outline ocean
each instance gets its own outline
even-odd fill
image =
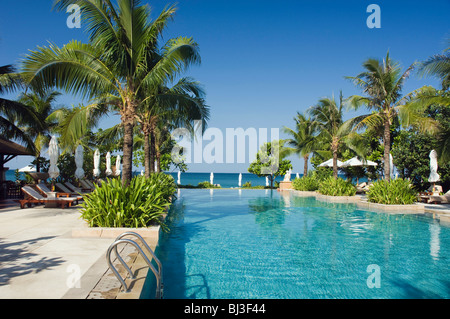
[[[221,185],[221,187],[226,188],[238,187],[239,179],[239,173],[214,173],[214,178],[213,183]],[[190,185],[197,186],[199,182],[210,181],[210,173],[197,173],[187,172],[185,173],[181,173],[181,185]],[[252,186],[266,186],[266,179],[249,173],[242,173],[242,184],[247,182],[251,182]],[[15,170],[8,170],[6,173],[6,180],[15,181]],[[173,176],[176,182],[178,178],[178,172],[168,173]],[[275,179],[279,182],[283,180],[284,176],[280,176]],[[21,175],[21,179],[25,179],[24,173],[20,173]],[[292,180],[295,178],[296,174],[291,175]],[[135,172],[134,174],[137,175],[141,173]]]

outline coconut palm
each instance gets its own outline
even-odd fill
[[[32,138],[21,129],[18,122],[31,124],[32,123],[38,124],[39,122],[35,113],[28,107],[17,101],[1,98],[0,99],[0,135],[5,138],[19,141],[24,143],[29,150],[33,152],[35,151],[34,144]],[[12,65],[7,65],[5,66],[0,66],[0,94],[12,93],[22,87],[22,80]]]
[[[421,104],[423,108],[433,105],[441,106],[446,108],[450,107],[450,47],[448,47],[442,54],[434,55],[427,60],[419,64],[418,69],[419,75],[426,76],[433,76],[441,81],[442,90],[438,90],[431,87],[425,87],[421,88],[421,92],[417,95],[415,102]],[[441,125],[437,134],[438,140],[437,150],[442,161],[446,162],[450,161],[450,127]]]
[[[432,76],[438,78],[441,82],[443,92],[450,88],[450,47],[448,47],[442,54],[438,54],[431,57],[427,60],[423,62],[418,65],[418,74],[426,76]]]
[[[50,141],[52,132],[58,124],[52,115],[55,110],[54,105],[57,97],[61,95],[59,92],[49,90],[41,93],[31,92],[22,93],[19,97],[18,102],[30,108],[30,111],[35,114],[37,121],[30,123],[24,122],[23,119],[19,119],[18,124],[22,126],[22,130],[34,141],[35,155],[37,164],[36,165],[36,171],[40,172],[39,158],[44,147],[48,145]]]
[[[384,176],[386,180],[390,181],[390,171],[389,158],[391,147],[391,127],[395,119],[398,118],[401,124],[406,127],[421,121],[426,121],[427,125],[422,126],[423,129],[431,129],[435,126],[432,121],[426,120],[422,115],[424,110],[413,106],[411,102],[412,93],[402,96],[401,91],[404,83],[415,65],[412,65],[403,72],[399,64],[391,60],[388,52],[385,59],[381,60],[373,59],[366,60],[363,64],[365,71],[354,77],[345,77],[349,79],[367,95],[366,97],[354,95],[348,99],[349,106],[355,109],[365,106],[370,110],[375,111],[370,114],[357,117],[354,122],[356,123],[355,128],[369,127],[374,128],[382,128],[383,133],[382,137],[384,145]]]
[[[150,173],[155,171],[154,163],[157,163],[157,171],[160,171],[160,152],[159,147],[165,140],[163,137],[168,135],[163,132],[168,132],[177,127],[184,127],[192,131],[194,130],[193,124],[195,120],[202,121],[202,126],[205,130],[209,116],[209,107],[205,104],[204,97],[204,92],[200,84],[190,78],[181,78],[175,85],[170,88],[162,86],[153,94],[147,94],[148,96],[142,104],[137,115],[137,119],[144,137],[145,170],[147,177]]]
[[[120,115],[124,131],[123,142],[123,169],[122,180],[124,184],[129,182],[132,176],[133,133],[136,117],[136,111],[146,93],[177,76],[191,65],[200,62],[198,46],[192,38],[180,37],[168,40],[164,46],[160,47],[159,42],[162,32],[176,12],[175,6],[166,7],[154,21],[150,21],[150,8],[137,0],[118,0],[115,6],[110,0],[56,0],[55,7],[64,11],[69,5],[76,4],[81,8],[82,23],[89,35],[89,43],[85,44],[77,41],[72,41],[61,48],[51,43],[48,47],[40,47],[30,53],[23,62],[23,74],[30,86],[36,89],[42,88],[55,87],[70,93],[74,93],[85,99],[100,101],[107,104]]]
[[[352,125],[354,118],[344,122],[343,118],[344,110],[343,96],[341,91],[339,106],[334,97],[328,97],[320,99],[316,105],[308,109],[307,113],[312,116],[313,120],[317,123],[319,133],[317,137],[321,142],[323,144],[328,144],[332,154],[333,164],[333,176],[336,180],[338,177],[338,167],[337,165],[339,148],[344,145],[356,152],[359,156],[364,157],[365,155],[363,151],[360,147],[360,136],[352,130]]]
[[[295,123],[295,130],[285,127],[283,129],[285,133],[291,136],[291,138],[287,140],[287,145],[292,148],[293,152],[304,158],[304,176],[306,176],[308,172],[308,161],[311,154],[317,150],[320,144],[317,137],[319,127],[317,122],[310,118],[298,112],[297,115],[294,119]]]

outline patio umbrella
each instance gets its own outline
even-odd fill
[[[333,159],[331,159],[327,161],[320,164],[319,167],[333,167]],[[341,167],[343,163],[341,161],[337,160],[337,166],[340,167]]]
[[[366,160],[367,161],[362,161],[360,160],[356,157],[353,158],[342,163],[341,167],[358,166],[377,166],[378,164],[372,161]]]
[[[299,173],[296,173],[296,179],[299,179],[300,178]]]
[[[100,162],[100,154],[99,149],[96,149],[94,155],[94,167],[93,174],[96,178],[97,177],[100,175],[100,168],[99,170]]]
[[[211,172],[210,177],[210,184],[213,184],[214,180],[214,174],[215,173]]]
[[[266,178],[266,187],[269,187],[269,179],[267,175]]]
[[[57,163],[59,155],[59,149],[57,144],[57,140],[55,136],[53,136],[50,141],[49,146],[48,152],[50,160],[50,166],[48,172],[50,178],[55,179],[60,175],[60,172],[57,166]]]
[[[240,173],[239,176],[238,186],[241,187],[242,183],[242,173]]]
[[[75,172],[75,176],[77,179],[81,179],[84,178],[85,173],[83,169],[83,161],[84,159],[83,148],[80,144],[76,149],[75,154],[75,160],[76,166],[77,168]]]
[[[36,167],[32,165],[28,165],[18,170],[20,172],[36,172]]]
[[[353,167],[372,166],[377,166],[378,164],[372,161],[366,160],[367,161],[362,160],[364,161],[359,160],[357,157],[354,157],[342,163],[341,167],[343,168],[348,167]],[[359,182],[359,177],[357,177],[356,183],[358,186]]]
[[[430,161],[430,171],[429,182],[431,183],[435,183],[440,181],[440,176],[437,172],[438,168],[437,153],[435,150],[432,150],[429,155]]]
[[[109,151],[106,156],[106,170],[105,172],[107,176],[109,176],[113,174],[112,170],[111,169],[111,154]]]
[[[181,183],[181,171],[178,171],[178,177],[177,175],[178,180],[177,178],[177,184],[180,185]]]
[[[119,154],[116,159],[116,169],[115,174],[116,176],[120,176],[121,172],[121,157]]]

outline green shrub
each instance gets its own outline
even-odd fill
[[[376,181],[370,188],[367,195],[369,202],[392,205],[399,204],[414,204],[417,200],[417,193],[409,180],[399,178],[390,181],[390,182],[383,180]]]
[[[198,188],[203,188],[207,189],[214,188],[220,188],[220,186],[215,186],[217,185],[212,184],[208,181],[203,181],[205,182],[201,182],[198,184]]]
[[[294,179],[292,185],[295,190],[302,191],[314,191],[318,190],[319,186],[319,182],[315,175],[310,174],[310,175],[299,178]]]
[[[156,184],[160,192],[162,192],[163,197],[170,202],[176,191],[177,187],[177,186],[173,177],[170,175],[163,173],[152,173],[147,181],[151,184]]]
[[[129,185],[124,187],[119,179],[109,179],[91,193],[85,196],[81,212],[82,218],[92,227],[109,227],[120,228],[118,227],[131,228],[148,227],[154,225],[160,225],[166,229],[162,216],[170,205],[171,198],[175,189],[175,183],[169,179],[159,174],[148,179],[142,176],[135,177],[130,181]]]
[[[242,186],[242,188],[251,188],[252,186],[251,182],[247,181],[249,182],[244,183]]]
[[[335,196],[354,196],[356,193],[356,189],[353,184],[342,179],[343,178],[334,179],[333,177],[329,177],[321,181],[318,189],[319,193],[324,195]]]

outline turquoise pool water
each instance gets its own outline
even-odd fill
[[[164,267],[165,299],[253,299],[396,298],[450,298],[450,228],[439,224],[436,220],[421,215],[394,215],[370,212],[358,209],[355,204],[331,204],[291,195],[281,196],[277,191],[253,190],[195,190],[183,189],[168,217],[170,232],[161,236],[157,253]],[[147,283],[146,293],[153,296],[154,292]]]

